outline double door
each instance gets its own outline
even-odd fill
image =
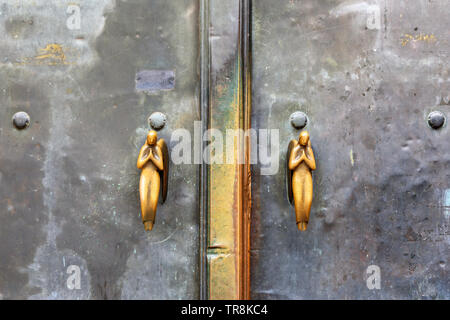
[[[382,1],[216,0],[48,1],[21,2],[6,0],[0,9],[0,299],[15,299],[386,299],[449,298],[448,265],[450,186],[448,127],[445,118],[449,115],[448,34],[450,19],[447,1]],[[170,157],[167,200],[158,206],[153,231],[146,232],[142,223],[139,184],[141,171],[135,165],[151,125],[167,143]],[[307,129],[318,168],[313,173],[313,200],[307,231],[298,231],[294,208],[288,201],[286,159],[289,142]]]

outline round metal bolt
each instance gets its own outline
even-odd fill
[[[18,112],[13,116],[12,120],[15,127],[20,130],[27,128],[30,124],[30,119],[29,115],[25,112]]]
[[[149,125],[155,130],[161,130],[165,125],[167,121],[167,119],[166,115],[160,112],[154,112],[149,118]]]
[[[292,126],[297,129],[301,129],[305,127],[307,125],[308,119],[305,113],[298,111],[293,113],[292,113],[290,117],[290,121]]]
[[[444,125],[445,121],[445,117],[443,113],[439,111],[432,111],[428,116],[428,123],[432,129],[438,129],[440,128]]]

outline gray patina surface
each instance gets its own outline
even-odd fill
[[[140,216],[138,192],[139,172],[136,167],[137,155],[149,129],[147,119],[155,111],[162,111],[168,115],[168,122],[159,135],[170,141],[170,132],[180,127],[192,130],[194,121],[199,118],[197,90],[198,36],[198,1],[135,0],[127,1],[78,1],[81,11],[81,30],[70,30],[65,23],[72,13],[65,13],[71,1],[42,0],[19,2],[10,0],[0,3],[0,298],[63,299],[71,298],[112,299],[161,299],[198,298],[198,234],[197,167],[193,165],[179,165],[171,167],[168,198],[165,205],[159,207],[155,229],[150,233],[145,233]],[[152,90],[151,94],[136,91],[136,74],[144,70],[172,70],[176,76],[175,89],[162,91]],[[81,268],[81,290],[69,290],[66,284],[68,278],[67,269],[72,264]],[[31,117],[31,127],[21,131],[14,129],[11,118],[18,111],[26,111]]]
[[[430,111],[439,110],[450,116],[449,42],[450,14],[448,1],[375,1],[253,0],[253,128],[280,128],[280,172],[273,176],[260,176],[260,166],[254,166],[253,174],[252,297],[265,299],[376,298],[449,299],[450,218],[450,144],[448,125],[437,131],[430,129],[426,120]],[[285,191],[284,161],[288,142],[300,133],[289,124],[289,115],[296,110],[305,112],[310,118],[306,129],[310,132],[318,169],[314,173],[314,201],[308,230],[302,233],[296,228],[293,208],[289,206]],[[378,265],[381,270],[381,290],[369,290],[366,285],[366,270],[369,265]]]
[[[253,168],[252,298],[450,298],[449,272],[450,156],[447,124],[437,131],[426,125],[429,112],[438,109],[449,117],[449,24],[448,1],[342,1],[254,0],[253,5],[253,128],[280,128],[280,169],[277,175],[261,177],[258,165]],[[173,130],[182,127],[193,131],[193,121],[199,119],[197,90],[198,40],[198,0],[117,0],[81,1],[81,30],[70,30],[65,23],[72,13],[65,13],[72,1],[38,0],[28,3],[9,0],[0,5],[0,299],[23,298],[39,299],[198,298],[198,173],[196,165],[172,165],[168,202],[159,208],[154,230],[146,235],[139,216],[137,154],[148,129],[147,116],[158,110],[169,116],[161,135],[168,141]],[[301,233],[296,229],[293,208],[288,205],[285,192],[284,160],[287,143],[299,133],[288,121],[294,110],[306,112],[318,169],[314,174],[315,195],[308,232]],[[150,90],[135,88],[139,72],[148,70],[174,71],[174,88],[164,84]],[[377,264],[381,270],[381,290],[369,290],[366,285],[366,268]],[[68,266],[77,264],[81,271],[81,290],[68,290]],[[31,117],[30,127],[21,131],[14,128],[11,119],[17,111],[26,111]],[[225,58],[230,48],[222,48]]]

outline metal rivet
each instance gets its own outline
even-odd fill
[[[298,111],[293,113],[292,113],[290,117],[290,121],[292,126],[297,129],[301,129],[305,127],[307,125],[308,119],[305,113]]]
[[[445,117],[443,113],[439,111],[432,111],[428,116],[428,123],[432,129],[438,129],[440,128],[444,125],[445,121]]]
[[[155,130],[161,130],[165,125],[167,121],[167,119],[166,115],[160,112],[155,112],[149,117],[148,122],[149,120],[149,125]]]
[[[27,128],[30,124],[30,119],[29,115],[25,112],[18,112],[13,116],[12,120],[15,127],[20,130]]]

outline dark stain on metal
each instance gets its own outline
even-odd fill
[[[137,73],[136,78],[136,90],[138,91],[151,92],[155,92],[163,90],[169,90],[174,89],[175,85],[175,72],[170,70],[144,70]]]
[[[438,111],[432,111],[428,116],[428,123],[432,129],[438,129],[440,128],[444,125],[445,121],[445,116],[442,112]]]
[[[12,119],[14,125],[17,129],[21,130],[27,128],[30,124],[30,119],[29,115],[25,112],[22,111],[20,112],[15,113]]]

